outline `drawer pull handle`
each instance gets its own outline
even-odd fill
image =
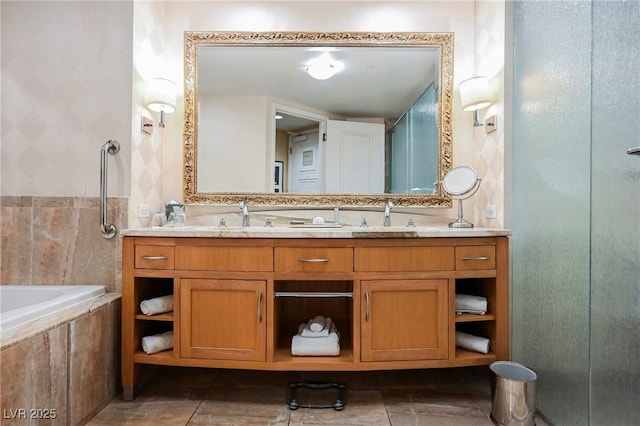
[[[489,256],[465,256],[461,258],[463,259],[461,260],[470,260],[474,261],[477,260],[482,261],[489,260]]]
[[[258,312],[257,310],[258,317],[258,321],[261,322],[262,322],[262,301],[263,295],[261,291],[258,296]]]
[[[167,260],[168,258],[167,256],[161,255],[159,256],[142,256],[143,259],[148,260]]]
[[[369,294],[367,290],[365,293],[365,300],[366,308],[365,317],[365,321],[369,322],[370,308],[370,303]]]
[[[298,258],[299,262],[316,263],[324,263],[329,262],[329,259],[327,258]]]

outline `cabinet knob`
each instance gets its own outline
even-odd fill
[[[476,261],[474,260],[482,261],[489,260],[489,257],[487,256],[466,256],[462,257],[462,260],[467,260]]]
[[[299,258],[298,261],[301,262],[318,263],[329,262],[329,259],[327,258]]]

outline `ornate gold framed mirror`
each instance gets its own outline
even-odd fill
[[[184,47],[185,84],[184,147],[184,202],[190,204],[230,205],[245,201],[252,205],[306,207],[354,207],[379,206],[388,201],[407,207],[451,207],[451,200],[439,184],[451,167],[452,157],[453,33],[297,32],[185,32]],[[311,77],[312,70],[322,58],[335,62],[321,65],[336,74],[330,77]]]

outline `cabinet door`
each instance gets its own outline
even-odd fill
[[[448,308],[447,297],[448,279],[427,279],[425,280],[382,280],[362,281],[361,293],[363,297],[361,315],[362,361],[403,361],[437,359],[446,359],[448,355]]]
[[[266,282],[255,280],[182,279],[181,284],[181,309],[180,313],[181,333],[181,356],[188,358],[261,361],[266,361]]]

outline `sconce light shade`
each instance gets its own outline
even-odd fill
[[[168,79],[160,78],[153,78],[148,81],[145,95],[147,107],[151,110],[156,112],[160,112],[160,120],[155,127],[165,128],[164,113],[173,113],[176,108],[176,84]],[[152,135],[154,125],[151,119],[143,116],[141,130],[148,135]]]
[[[487,107],[491,104],[491,99],[489,87],[489,81],[487,77],[479,76],[462,81],[459,85],[460,95],[463,111],[473,111]]]
[[[148,81],[147,92],[147,105],[150,110],[158,112],[171,113],[175,112],[176,102],[176,84],[169,80],[162,78],[154,78]]]

